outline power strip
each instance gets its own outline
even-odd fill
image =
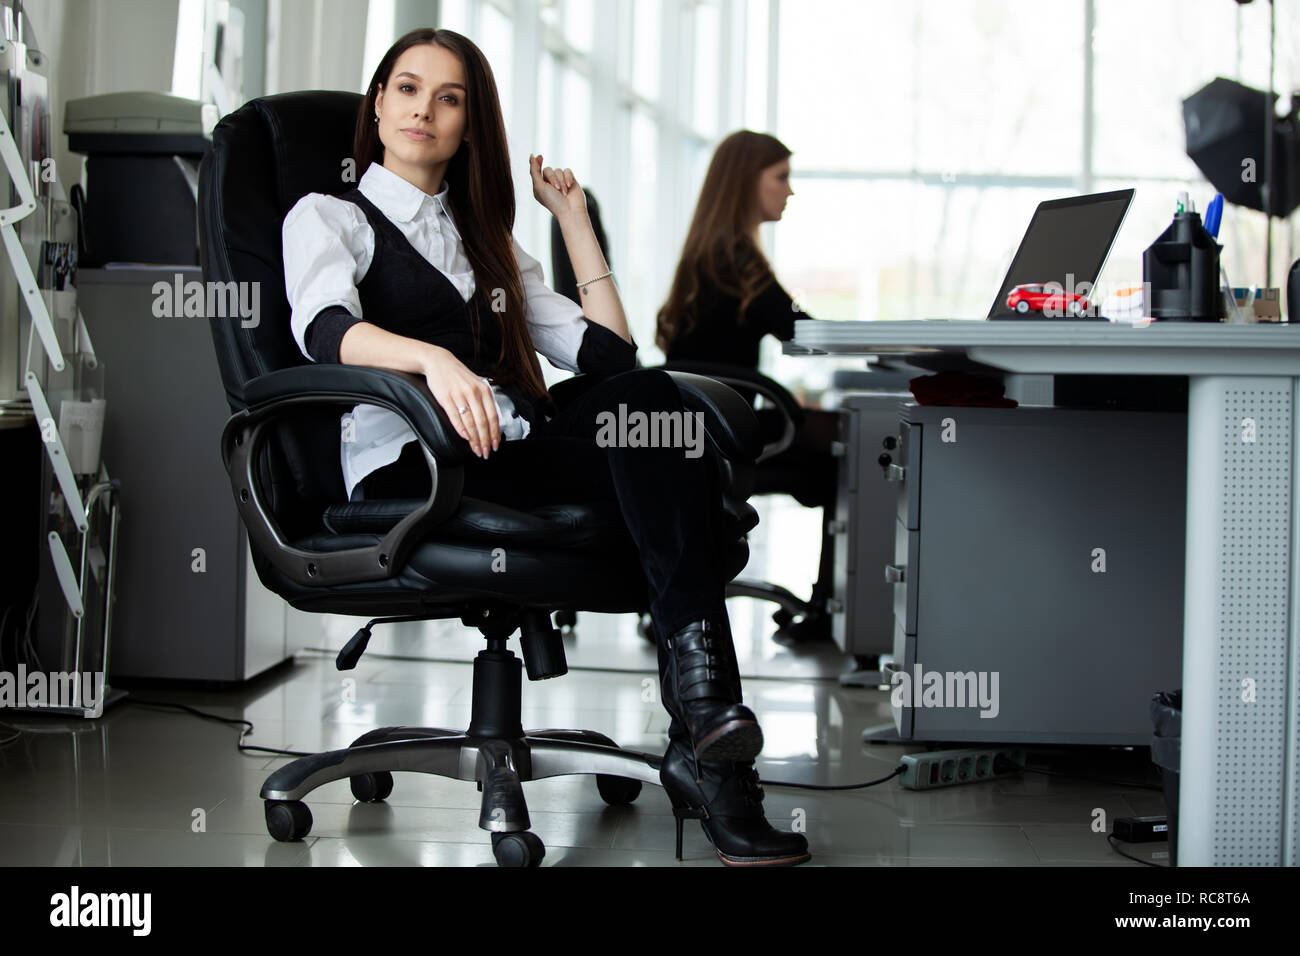
[[[1025,751],[1017,749],[963,749],[959,750],[936,751],[905,755],[901,758],[905,771],[899,779],[903,788],[916,790],[931,789],[984,781],[1018,775],[1020,771],[1013,768],[1025,766]],[[1014,766],[1000,771],[994,769],[1000,764],[1005,766],[1008,761]]]

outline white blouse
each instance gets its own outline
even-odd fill
[[[325,307],[340,306],[357,318],[364,318],[357,287],[371,266],[375,247],[374,232],[361,209],[354,203],[325,194],[311,192],[300,199],[286,216],[282,231],[286,293],[292,309],[291,330],[300,349],[310,359],[305,342],[308,325]],[[378,163],[371,163],[357,187],[395,225],[425,259],[447,277],[468,303],[475,290],[475,278],[446,201],[449,190],[445,180],[439,193],[431,196]],[[526,253],[514,239],[513,246],[523,281],[526,321],[534,347],[557,368],[577,373],[577,359],[587,325],[581,306],[546,286],[541,263]],[[345,415],[341,446],[341,463],[348,498],[364,477],[398,459],[403,445],[417,437],[402,418],[390,409],[360,404],[351,411],[351,429]],[[492,385],[503,440],[520,440],[529,434],[529,421],[516,415],[511,397]]]

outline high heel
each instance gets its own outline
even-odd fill
[[[804,835],[775,829],[767,821],[762,810],[763,791],[752,764],[699,762],[691,753],[688,742],[675,738],[670,743],[660,769],[660,778],[673,808],[676,836],[676,860],[681,861],[684,820],[700,819],[706,837],[723,863],[730,866],[788,866],[801,864],[811,859]]]
[[[684,819],[702,819],[704,815],[704,810],[687,807],[680,807],[674,804],[673,809],[676,833],[675,846],[675,860],[681,862],[683,858],[682,852]]]

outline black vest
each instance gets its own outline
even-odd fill
[[[395,334],[419,340],[445,348],[475,374],[489,378],[514,401],[516,414],[536,428],[545,411],[518,383],[498,381],[504,376],[498,361],[502,344],[501,316],[488,307],[480,283],[467,303],[450,279],[420,254],[403,234],[357,187],[336,197],[356,204],[366,217],[375,235],[375,250],[369,269],[357,287],[365,320]]]

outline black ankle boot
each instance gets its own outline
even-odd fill
[[[660,778],[673,806],[676,830],[676,860],[682,860],[683,820],[700,819],[706,836],[724,864],[735,866],[792,866],[811,860],[806,838],[801,834],[777,830],[768,823],[762,809],[763,792],[752,763],[720,763],[697,761],[691,754],[688,742],[674,738],[670,743],[661,766]]]
[[[692,623],[663,639],[659,647],[660,678],[665,708],[685,725],[691,739],[694,756],[710,760],[750,762],[762,751],[762,733],[754,713],[741,703],[738,668],[729,632],[711,620]]]

